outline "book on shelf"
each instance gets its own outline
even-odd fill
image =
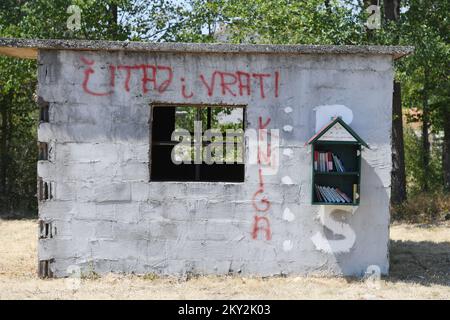
[[[321,185],[321,190],[323,190],[323,191],[326,196],[326,202],[334,202],[334,201],[331,195],[329,190],[326,187],[322,186]]]
[[[327,152],[327,157],[328,171],[333,171],[333,165],[332,154],[331,152]]]
[[[335,203],[350,203],[352,202],[350,198],[343,192],[337,188],[326,186],[321,186],[316,184],[314,187],[315,187],[316,197],[318,202]]]
[[[331,199],[331,202],[335,202],[334,203],[338,202],[338,201],[334,193],[332,188],[328,187],[325,187],[325,188],[327,191]]]
[[[314,171],[319,172],[344,172],[346,171],[341,161],[338,156],[331,152],[324,152],[314,151]]]
[[[340,158],[336,156],[336,158],[340,166],[341,170],[341,172],[345,172],[346,171],[345,167],[344,167],[342,162]]]
[[[339,163],[337,159],[337,156],[333,154],[332,156],[333,158],[334,164],[335,162],[336,171],[340,172],[341,171],[342,171]]]
[[[352,202],[350,198],[343,192],[338,188],[336,188],[337,193],[346,201],[344,202],[350,202],[348,203]]]
[[[341,161],[338,156],[337,156],[333,154],[333,159],[336,167],[336,171],[340,172],[344,172],[346,171]]]
[[[324,154],[325,153],[321,152],[319,154],[319,158],[320,164],[319,162],[320,167],[320,171],[323,172],[325,172],[324,159]]]
[[[339,202],[344,203],[345,203],[348,201],[339,193],[337,188],[333,188],[333,192],[334,192],[339,201]]]
[[[324,155],[323,153],[319,153],[320,165],[320,171],[323,172],[325,171],[324,162]]]
[[[319,189],[319,188],[316,184],[315,187],[316,196],[319,202],[323,202],[324,201]]]
[[[314,151],[314,170],[317,171],[318,169],[318,161],[319,153],[318,151]]]
[[[329,202],[333,202],[333,201],[329,192],[325,187],[321,186],[321,189],[324,193],[326,197],[326,201]]]
[[[353,184],[353,203],[357,203],[359,197],[358,190],[358,186],[357,184]]]
[[[329,201],[325,192],[322,188],[323,187],[318,186],[320,192],[322,196],[322,199],[324,202],[328,202]]]

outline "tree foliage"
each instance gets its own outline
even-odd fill
[[[262,43],[287,44],[355,44],[413,45],[416,49],[415,54],[396,63],[396,77],[402,84],[403,108],[418,108],[424,111],[424,122],[430,126],[432,132],[447,128],[445,119],[450,119],[449,100],[449,31],[448,17],[450,2],[445,0],[401,0],[400,20],[383,19],[381,29],[370,30],[364,25],[369,15],[364,8],[374,1],[352,0],[180,0],[1,0],[0,5],[0,37],[82,39],[202,42]],[[36,62],[0,57],[0,211],[35,210],[36,204],[34,197],[36,186],[36,139],[37,109],[33,95],[36,82]],[[426,157],[406,161],[410,181],[420,183],[426,182],[427,172],[435,172],[436,161],[414,163]],[[69,15],[67,8],[71,5],[77,5],[82,9],[81,30],[69,30],[66,25]],[[419,149],[434,160],[435,149],[425,150],[423,145]],[[408,148],[417,142],[408,136]],[[410,149],[407,153],[407,157],[413,157]]]

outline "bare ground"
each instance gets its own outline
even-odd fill
[[[36,245],[36,220],[0,220],[0,299],[450,299],[450,225],[429,226],[397,224],[391,227],[391,275],[371,284],[360,279],[348,278],[292,277],[253,278],[224,276],[199,277],[186,280],[171,278],[159,278],[151,276],[134,276],[112,275],[82,279],[79,286],[67,279],[59,279],[41,280],[36,277],[36,264],[37,258]]]

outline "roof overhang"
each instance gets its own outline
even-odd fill
[[[338,123],[354,138],[356,142],[370,149],[370,148],[366,142],[348,125],[347,125],[341,117],[335,117],[321,129],[313,136],[309,139],[305,145],[310,144],[312,144],[320,140],[321,137],[331,128],[336,124]]]
[[[363,55],[389,55],[396,59],[400,58],[413,52],[415,47],[405,46],[387,46],[319,45],[286,45],[244,44],[236,44],[174,43],[160,43],[117,41],[89,40],[71,40],[37,39],[0,38],[0,54],[21,58],[36,59],[39,50],[65,50],[88,51],[116,51],[139,52],[163,52],[186,53],[242,53],[265,54],[327,54],[338,55],[342,54]]]

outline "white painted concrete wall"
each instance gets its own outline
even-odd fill
[[[186,273],[217,274],[235,273],[260,275],[297,274],[362,275],[370,265],[378,265],[383,273],[388,273],[388,244],[391,149],[390,145],[392,84],[393,77],[392,58],[386,55],[306,55],[138,53],[40,50],[39,59],[39,96],[50,103],[50,122],[41,124],[38,131],[39,141],[48,142],[52,148],[50,160],[38,162],[38,176],[53,183],[53,199],[39,203],[39,218],[51,222],[58,232],[54,238],[39,240],[39,260],[54,259],[51,265],[56,277],[67,275],[67,268],[72,265],[80,266],[83,271],[174,274]],[[155,101],[169,103],[218,103],[247,105],[247,127],[257,129],[259,116],[265,121],[271,118],[268,129],[281,129],[280,168],[277,175],[264,177],[265,193],[272,205],[266,215],[270,222],[271,240],[266,240],[262,231],[256,240],[251,237],[255,213],[251,199],[259,187],[258,166],[246,165],[245,183],[149,182],[149,129],[150,104]],[[363,152],[361,188],[361,204],[354,213],[334,214],[332,218],[349,226],[356,236],[347,253],[328,253],[317,249],[311,238],[318,232],[331,240],[346,240],[344,236],[334,235],[325,228],[319,218],[319,206],[311,206],[311,148],[304,143],[315,133],[314,109],[317,105],[346,105],[353,113],[352,127],[372,148]],[[199,77],[202,73],[208,81],[215,70],[231,72],[269,73],[262,100],[257,79],[253,79],[251,96],[240,96],[236,86],[232,89],[236,95],[222,94],[217,79],[215,91],[210,97]],[[126,70],[116,70],[114,87],[110,86],[109,65],[169,65],[173,71],[173,81],[164,93],[142,92],[140,71],[133,71],[130,81],[130,92],[125,91]],[[98,92],[114,92],[106,96],[93,96],[82,89],[87,66],[82,57],[93,63],[88,89]],[[187,93],[194,92],[193,98],[183,98],[181,77],[185,79]],[[279,93],[275,98],[274,71],[279,72]],[[282,130],[285,125],[292,126],[292,131]]]

